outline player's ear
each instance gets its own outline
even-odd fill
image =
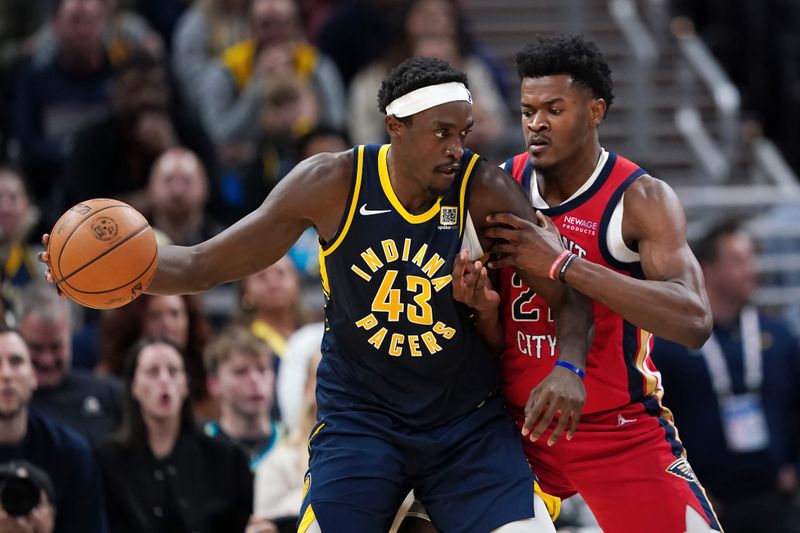
[[[386,115],[384,118],[385,124],[385,128],[391,139],[392,138],[399,137],[404,126],[405,125],[392,115]]]
[[[600,124],[604,118],[606,112],[607,106],[605,100],[602,98],[592,98],[590,102],[590,112],[589,116],[592,125],[596,127]]]

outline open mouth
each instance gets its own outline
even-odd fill
[[[171,404],[171,396],[167,393],[162,393],[159,397],[158,402],[159,400],[159,404],[163,407],[169,407]]]
[[[437,167],[436,171],[440,173],[444,174],[448,176],[454,176],[460,169],[460,165],[445,165]]]

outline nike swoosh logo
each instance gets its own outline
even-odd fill
[[[370,210],[366,208],[367,204],[363,204],[360,208],[359,213],[364,216],[367,216],[388,213],[392,211],[390,210]]]

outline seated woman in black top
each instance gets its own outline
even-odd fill
[[[207,437],[195,428],[188,401],[187,376],[181,351],[169,339],[144,339],[136,344],[128,356],[125,366],[126,403],[121,430],[112,440],[100,446],[97,452],[105,483],[107,508],[111,532],[185,533],[224,533],[244,531],[252,509],[252,478],[245,455],[227,443]]]

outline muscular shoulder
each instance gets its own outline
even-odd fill
[[[290,176],[297,173],[299,180],[307,182],[316,189],[330,187],[340,187],[350,181],[353,167],[353,149],[342,152],[334,153],[320,153],[304,160],[291,172]]]
[[[485,215],[497,212],[510,212],[520,216],[530,216],[533,210],[520,184],[500,168],[494,165],[485,163],[475,170],[470,191],[470,210],[473,216],[473,221],[482,220]]]
[[[644,175],[632,183],[625,192],[623,206],[623,231],[626,241],[637,241],[648,237],[655,230],[678,231],[682,234],[685,230],[685,217],[677,195],[671,187],[663,181],[648,175]]]
[[[327,238],[335,232],[346,204],[352,179],[353,159],[353,150],[336,153],[324,153],[313,156],[299,163],[272,191],[264,204],[279,214],[308,220],[320,230],[322,238]]]

